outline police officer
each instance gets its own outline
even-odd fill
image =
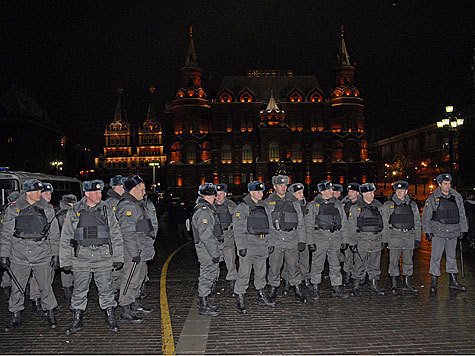
[[[20,288],[24,290],[31,272],[36,278],[39,285],[41,300],[41,307],[47,311],[49,327],[55,328],[57,324],[55,318],[53,309],[57,307],[57,302],[51,286],[51,265],[58,268],[59,242],[59,229],[53,208],[41,197],[42,183],[35,179],[29,179],[22,184],[23,192],[19,198],[8,206],[2,228],[2,233],[0,239],[0,266],[12,272],[19,284]],[[13,313],[13,318],[5,328],[6,332],[12,330],[20,325],[20,313],[24,308],[24,295],[13,282],[11,295],[9,301],[9,311]]]
[[[145,204],[147,212],[148,215],[151,221],[153,229],[153,235],[152,239],[155,240],[156,237],[158,232],[158,219],[155,206],[151,200],[149,199],[147,194],[145,194],[144,197]],[[146,275],[141,287],[140,290],[139,298],[143,300],[146,296],[147,298],[146,288],[146,284],[149,280],[148,271],[148,265],[147,263],[145,267],[146,269]]]
[[[254,286],[258,292],[257,297],[257,304],[260,306],[267,306],[274,307],[275,303],[269,300],[265,294],[267,262],[268,255],[273,253],[274,247],[269,244],[270,235],[276,232],[271,229],[272,222],[271,219],[271,209],[262,199],[265,188],[264,182],[256,181],[248,183],[248,190],[249,194],[245,196],[243,200],[237,207],[233,216],[234,233],[236,245],[239,255],[239,268],[234,291],[237,295],[237,308],[240,313],[247,313],[244,296],[249,285],[249,281],[252,269],[254,272]]]
[[[341,203],[337,198],[333,196],[333,184],[329,181],[325,181],[318,183],[317,188],[319,193],[315,199],[307,205],[308,213],[306,216],[306,222],[307,234],[310,244],[310,249],[313,253],[311,271],[311,280],[313,287],[313,292],[312,296],[314,300],[319,300],[319,286],[321,282],[325,261],[328,260],[330,281],[333,289],[332,296],[341,297],[349,297],[341,289],[342,282],[341,267],[339,258],[340,250],[345,244],[347,248],[347,219]]]
[[[218,240],[221,240],[223,232],[214,206],[213,205],[217,194],[217,190],[215,185],[211,183],[205,183],[199,186],[198,192],[198,196],[192,215],[192,226],[196,252],[198,260],[200,264],[200,274],[198,284],[198,310],[199,314],[211,316],[218,316],[220,313],[219,308],[211,303],[209,299],[213,283],[217,281],[220,257],[220,252],[218,246]]]
[[[347,188],[348,194],[341,200],[345,213],[348,219],[350,209],[357,201],[362,199],[359,190],[360,184],[354,182],[348,184]],[[347,285],[351,282],[351,278],[353,273],[353,267],[354,263],[355,255],[348,247],[343,251],[344,255],[344,260],[343,269],[344,273],[343,278],[343,285]]]
[[[298,261],[299,270],[302,282],[306,287],[310,287],[310,269],[309,260],[310,254],[307,246],[303,251],[299,251],[298,257]],[[303,216],[307,215],[306,214],[306,210],[307,202],[304,195],[304,185],[301,183],[292,183],[288,188],[288,192],[294,195],[294,196],[300,203],[301,208]],[[287,264],[285,262],[282,276],[284,281],[289,281]],[[284,291],[286,286],[290,287],[290,284],[286,283],[284,286]],[[305,224],[305,218],[304,221]]]
[[[332,193],[335,198],[340,201],[343,199],[342,192],[343,194],[343,186],[340,184],[333,184],[332,189]]]
[[[236,250],[233,229],[232,218],[236,204],[226,197],[229,189],[225,183],[216,184],[217,194],[214,204],[223,232],[223,242],[219,244],[219,248],[223,251],[224,259],[227,271],[226,279],[229,284],[230,295],[235,296],[234,291],[234,287],[237,276],[236,259]]]
[[[298,253],[304,251],[306,247],[306,236],[304,219],[300,203],[291,193],[287,192],[287,186],[289,183],[289,177],[284,175],[277,175],[272,178],[274,191],[265,201],[271,211],[272,224],[271,229],[275,229],[275,234],[272,235],[271,246],[274,246],[274,251],[269,257],[269,262],[268,283],[271,287],[269,294],[269,298],[271,302],[275,302],[276,296],[276,290],[280,284],[280,273],[285,259],[287,266],[289,282],[295,289],[295,297],[301,302],[306,302],[306,298],[301,289],[301,278],[298,266]]]
[[[60,257],[60,264],[65,272],[73,271],[74,285],[70,307],[73,312],[73,319],[71,325],[66,331],[67,336],[83,329],[83,314],[86,308],[90,282],[93,276],[98,290],[100,308],[104,310],[106,324],[109,330],[115,332],[119,330],[114,317],[114,309],[117,304],[114,298],[114,293],[111,286],[111,269],[121,269],[123,265],[123,244],[117,220],[112,209],[100,197],[105,184],[100,180],[93,180],[83,182],[83,189],[85,196],[68,210],[61,234]]]
[[[378,282],[381,272],[380,268],[381,252],[385,245],[382,232],[383,231],[382,204],[373,198],[376,187],[374,183],[364,183],[359,188],[362,195],[362,200],[360,200],[350,208],[349,219],[348,218],[349,228],[348,236],[351,245],[349,249],[356,254],[354,265],[354,282],[352,295],[356,295],[360,288],[367,272],[370,280],[370,290],[377,295],[386,295],[383,291],[378,288]]]
[[[143,318],[137,317],[137,313],[148,314],[153,311],[139,303],[140,290],[145,280],[147,273],[147,262],[153,259],[155,253],[154,246],[155,231],[144,199],[145,193],[145,184],[140,176],[135,175],[123,182],[125,191],[117,206],[116,214],[120,225],[124,243],[124,258],[125,262],[120,289],[119,303],[121,308],[120,320],[124,322],[139,323],[143,322]],[[129,286],[126,285],[130,279]]]
[[[403,289],[417,294],[418,290],[411,285],[410,278],[413,274],[413,250],[420,247],[421,231],[421,223],[419,211],[417,205],[408,195],[409,183],[402,180],[394,183],[395,193],[390,200],[383,205],[383,224],[386,228],[384,234],[389,240],[389,274],[391,278],[391,291],[396,294],[397,288],[397,280],[400,274],[399,260],[402,253],[403,261],[402,269],[403,271]]]
[[[449,273],[449,288],[466,292],[467,288],[459,283],[457,279],[458,270],[457,266],[456,253],[457,239],[462,239],[468,228],[462,196],[451,187],[452,178],[450,174],[440,174],[436,179],[439,186],[427,199],[424,207],[422,216],[423,228],[427,241],[432,242],[431,256],[429,273],[432,275],[430,291],[436,293],[438,285],[438,278],[440,275],[440,262],[444,249],[446,254],[446,272]]]
[[[66,219],[67,212],[77,201],[77,197],[72,194],[63,195],[59,203],[59,210],[56,215],[57,217],[60,230],[61,232],[63,226]],[[72,293],[73,289],[73,275],[71,271],[66,272],[61,268],[61,281],[63,289],[64,299],[69,306],[71,302]]]

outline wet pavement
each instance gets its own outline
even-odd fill
[[[165,352],[180,354],[356,354],[475,354],[475,256],[473,250],[465,252],[465,279],[459,274],[459,281],[468,287],[468,292],[454,292],[448,290],[448,275],[444,272],[439,280],[439,292],[433,296],[429,292],[430,277],[428,273],[430,256],[430,244],[424,240],[420,249],[415,252],[415,270],[411,283],[421,291],[416,295],[400,291],[396,295],[374,296],[364,287],[360,296],[341,299],[332,297],[329,279],[323,280],[320,300],[303,304],[296,301],[292,293],[284,297],[279,291],[276,308],[257,307],[255,291],[251,285],[246,296],[248,314],[242,315],[237,312],[235,299],[227,296],[224,265],[222,265],[217,295],[211,299],[221,308],[222,314],[215,318],[200,316],[196,312],[198,264],[192,243],[188,243],[170,259],[165,281],[161,271],[168,256],[186,241],[177,241],[176,232],[164,216],[160,236],[156,241],[157,255],[149,267],[150,279],[144,304],[154,309],[152,314],[144,316],[145,323],[136,325],[119,323],[121,330],[117,333],[109,332],[105,325],[103,312],[99,309],[96,289],[91,283],[90,298],[84,318],[84,330],[67,337],[64,332],[71,321],[71,314],[63,301],[59,276],[55,279],[54,288],[60,307],[57,313],[58,327],[50,331],[46,319],[30,315],[31,305],[27,300],[20,329],[7,333],[0,330],[0,354],[161,354]],[[382,276],[379,287],[389,293],[388,256],[387,250],[382,256]],[[171,323],[162,321],[164,314],[160,307],[160,300],[165,294]],[[0,301],[0,321],[5,324],[10,317],[5,301]],[[160,291],[160,282],[166,282],[166,294]],[[445,258],[440,265],[445,268]],[[171,334],[166,334],[171,326]]]

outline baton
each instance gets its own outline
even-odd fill
[[[21,293],[23,296],[25,293],[23,289],[19,283],[17,279],[13,273],[10,268],[10,266],[8,266],[7,265],[6,270],[12,280],[15,284],[18,289]]]
[[[138,262],[133,262],[133,265],[130,273],[129,274],[126,284],[125,288],[122,295],[125,296],[127,292],[130,285],[131,281],[132,278],[136,269]],[[141,253],[141,252],[139,249],[139,257]]]
[[[462,274],[463,279],[465,275],[464,274],[464,264],[463,255],[462,240],[459,240],[460,250],[460,251],[461,268]]]

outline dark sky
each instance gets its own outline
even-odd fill
[[[376,137],[388,136],[390,126],[394,133],[435,121],[446,104],[461,105],[468,91],[471,74],[473,19],[473,5],[471,1],[379,0],[375,1],[301,0],[283,1],[274,0],[232,1],[157,1],[27,1],[3,1],[0,10],[1,28],[0,91],[12,84],[28,89],[56,122],[80,137],[85,145],[102,147],[104,126],[112,120],[117,99],[116,88],[125,87],[124,100],[130,122],[143,122],[148,102],[147,88],[152,85],[158,88],[158,103],[161,109],[172,99],[180,83],[180,72],[188,44],[188,26],[192,24],[199,64],[204,68],[203,87],[211,94],[224,75],[241,75],[248,69],[292,69],[295,74],[315,74],[327,95],[334,87],[334,71],[339,43],[339,27],[345,25],[345,38],[351,61],[356,63],[356,84],[365,100],[368,133],[374,128]]]

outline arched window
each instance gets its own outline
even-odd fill
[[[252,150],[252,146],[248,144],[244,144],[242,148],[242,163],[252,163],[253,161]]]
[[[181,145],[177,142],[176,142],[172,144],[171,149],[171,161],[177,162],[181,160]]]
[[[273,142],[269,144],[269,161],[272,162],[278,162],[280,159],[280,155],[279,146],[277,143]]]
[[[312,162],[315,163],[322,163],[323,161],[323,151],[321,143],[317,142],[312,145]]]
[[[191,144],[186,147],[186,160],[188,164],[194,164],[196,161],[196,153],[195,146],[192,144]]]
[[[226,144],[222,146],[221,151],[221,162],[224,164],[228,164],[232,163],[232,156],[231,147],[228,145]]]
[[[292,162],[297,163],[301,163],[303,160],[301,145],[302,144],[297,143],[292,146]]]

